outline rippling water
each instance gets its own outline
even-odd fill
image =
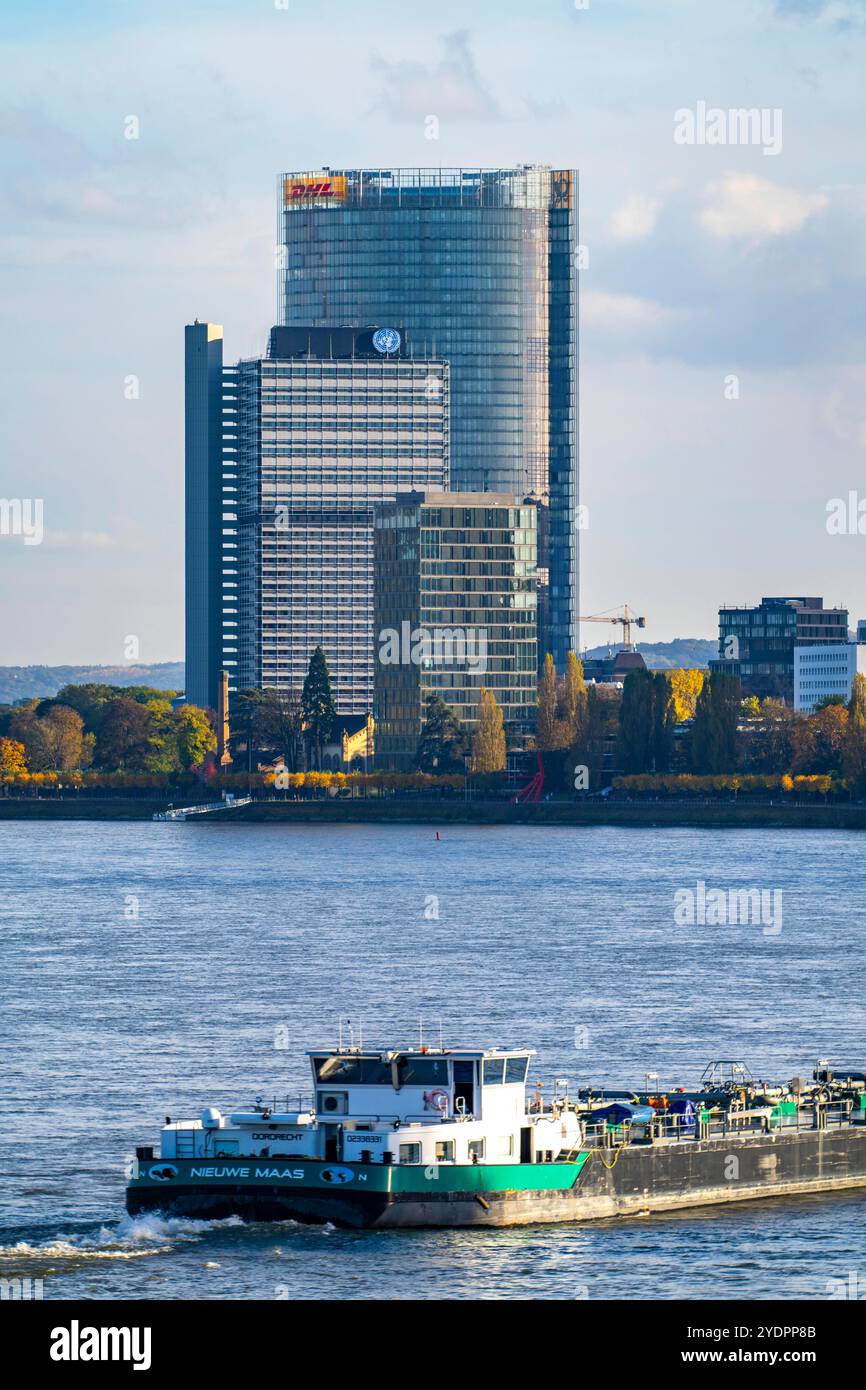
[[[342,1232],[329,1228],[126,1218],[123,1209],[124,1168],[137,1143],[155,1142],[162,1117],[194,1118],[205,1104],[236,1105],[258,1094],[310,1093],[304,1049],[335,1040],[338,1015],[361,1018],[367,1042],[416,1043],[420,1016],[433,1042],[441,1024],[446,1045],[529,1045],[539,1049],[534,1077],[640,1083],[648,1070],[687,1085],[712,1057],[742,1057],[756,1075],[806,1075],[819,1054],[866,1067],[866,1017],[861,974],[866,885],[862,838],[854,833],[542,827],[452,827],[392,826],[0,823],[5,1160],[0,1202],[0,1276],[42,1278],[45,1298],[828,1297],[829,1281],[856,1276],[866,1288],[865,1200],[857,1195],[785,1200],[624,1221],[479,1232]],[[699,882],[722,889],[757,887],[782,891],[781,931],[754,925],[675,925],[674,894]]]

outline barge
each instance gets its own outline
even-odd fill
[[[341,1046],[309,1052],[314,1092],[308,1104],[257,1100],[249,1110],[226,1113],[208,1106],[197,1120],[165,1121],[159,1147],[140,1146],[131,1167],[125,1202],[131,1215],[152,1211],[201,1219],[292,1220],[354,1228],[500,1226],[638,1215],[777,1196],[827,1192],[866,1186],[866,1073],[816,1064],[811,1076],[777,1084],[755,1080],[741,1062],[712,1062],[695,1088],[661,1088],[652,1073],[641,1088],[605,1090],[584,1087],[570,1094],[566,1081],[528,1083],[531,1049],[366,1049]]]

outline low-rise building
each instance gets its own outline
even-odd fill
[[[852,642],[818,646],[795,646],[794,651],[794,709],[810,713],[821,700],[831,696],[841,696],[847,702],[850,698],[854,674],[866,674],[866,645]]]

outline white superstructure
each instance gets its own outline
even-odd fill
[[[310,1052],[315,1097],[308,1109],[265,1104],[260,1097],[250,1110],[226,1114],[209,1106],[198,1121],[168,1122],[161,1132],[160,1158],[230,1159],[236,1156],[317,1158],[326,1161],[407,1164],[501,1164],[555,1161],[575,1152],[582,1139],[581,1123],[562,1083],[554,1083],[554,1094],[543,1103],[541,1086],[527,1099],[526,1084],[531,1050],[438,1050],[421,1047],[405,1050],[334,1049]]]

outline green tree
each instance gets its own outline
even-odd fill
[[[663,671],[652,672],[652,738],[651,751],[652,765],[650,770],[656,773],[664,773],[669,771],[673,762],[674,740],[674,728],[677,722],[675,697],[671,682],[667,673]]]
[[[310,659],[308,672],[304,682],[301,700],[302,718],[307,737],[315,754],[315,768],[321,769],[322,746],[328,739],[336,712],[331,686],[330,674],[325,654],[321,646],[317,646]]]
[[[712,674],[704,684],[697,701],[694,722],[691,733],[690,753],[692,768],[696,773],[713,774],[736,771],[738,761],[737,730],[741,711],[742,691],[740,678],[725,674]]]
[[[592,685],[588,688],[586,718],[578,740],[566,753],[564,761],[564,778],[567,788],[594,792],[600,791],[609,779],[605,770],[605,758],[607,747],[614,740],[618,727],[618,712],[621,700],[619,692],[612,688]]]
[[[106,770],[145,771],[151,747],[152,717],[150,711],[143,705],[123,695],[110,702],[102,720],[97,737],[94,759],[98,766]]]
[[[477,709],[476,726],[472,741],[472,758],[473,770],[477,773],[494,773],[504,770],[506,763],[506,741],[503,723],[503,714],[493,692],[481,687]]]
[[[429,695],[426,702],[426,714],[416,752],[416,766],[422,772],[443,774],[462,773],[465,769],[466,740],[460,724],[454,713],[439,695]]]
[[[639,668],[629,673],[624,681],[622,700],[619,713],[619,731],[617,743],[616,760],[618,770],[625,775],[652,771],[655,728],[655,696],[653,674],[645,668]]]
[[[843,750],[843,769],[845,777],[850,780],[853,792],[858,798],[866,795],[866,677],[859,673],[853,677],[851,697],[848,706],[848,718]]]

